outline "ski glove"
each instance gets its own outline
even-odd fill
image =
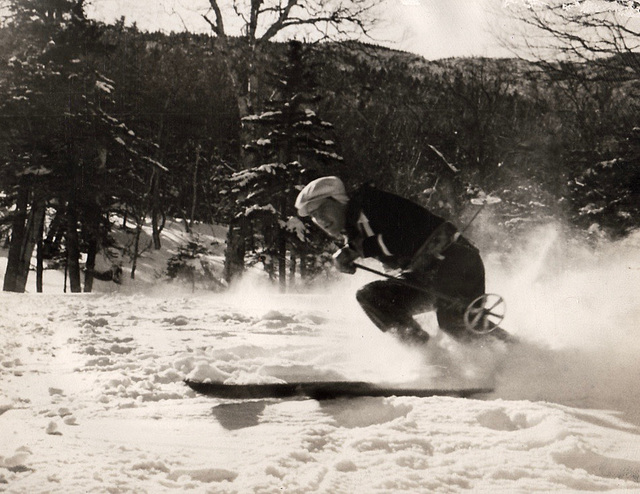
[[[359,258],[359,254],[354,250],[348,247],[344,247],[337,251],[333,256],[334,262],[338,270],[341,272],[349,274],[354,274],[356,271],[356,267],[354,264],[355,259]]]

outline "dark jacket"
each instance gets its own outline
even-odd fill
[[[382,191],[367,185],[362,187],[352,195],[348,205],[345,228],[350,247],[358,251],[364,257],[374,257],[390,268],[406,268],[418,250],[430,236],[445,220],[417,204],[394,194]],[[358,249],[361,240],[363,249]]]

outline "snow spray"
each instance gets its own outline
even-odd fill
[[[602,242],[596,247],[580,245],[562,234],[558,225],[548,225],[533,231],[522,257],[505,269],[494,265],[487,268],[495,286],[499,286],[510,306],[504,325],[523,341],[511,350],[496,376],[498,395],[504,398],[517,399],[546,400],[573,406],[593,408],[613,408],[625,411],[625,418],[640,424],[640,384],[640,361],[637,357],[640,346],[640,305],[637,298],[640,288],[640,231],[617,242]]]

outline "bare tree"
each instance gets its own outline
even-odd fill
[[[627,100],[626,113],[632,113],[640,98],[636,84],[640,77],[640,17],[638,13],[638,1],[604,0],[587,2],[583,0],[534,2],[529,0],[509,4],[510,15],[523,27],[519,37],[511,37],[510,42],[502,41],[520,57],[533,61],[553,82],[553,88],[562,94],[562,100],[570,106],[584,144],[592,143],[608,125],[606,118],[614,118],[613,112],[621,93],[621,87]],[[622,117],[618,115],[615,122],[622,122]]]
[[[209,0],[211,10],[203,16],[218,37],[225,37],[229,35],[223,12],[228,11],[227,7],[231,6],[235,15],[241,19],[243,24],[242,33],[251,44],[258,44],[273,40],[280,32],[289,31],[283,34],[288,37],[299,32],[310,34],[316,39],[351,37],[368,33],[375,21],[373,10],[382,2],[378,0],[349,0],[345,1],[325,0]]]
[[[209,0],[210,10],[202,16],[211,28],[212,32],[224,46],[230,36],[240,36],[246,43],[250,55],[245,67],[241,67],[227,59],[227,75],[236,90],[240,119],[251,113],[253,105],[252,97],[256,92],[258,77],[255,71],[255,62],[257,53],[264,44],[275,39],[282,40],[298,36],[316,41],[328,39],[345,39],[367,35],[376,22],[375,9],[384,0],[347,0],[343,1],[329,0]],[[230,32],[228,26],[235,26],[240,19],[240,32]]]
[[[601,78],[607,77],[623,80],[636,79],[640,77],[640,58],[638,54],[640,43],[640,2],[621,0],[602,0],[598,2],[548,0],[544,3],[528,1],[509,3],[509,13],[523,28],[518,39],[503,43],[522,57],[532,59],[546,68],[558,71],[568,70],[571,65],[560,62],[588,62],[593,67],[605,69],[592,75]]]

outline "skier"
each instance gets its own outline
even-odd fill
[[[479,336],[465,328],[464,312],[469,303],[485,293],[485,275],[483,262],[476,247],[458,233],[453,225],[419,205],[399,196],[365,185],[349,197],[342,181],[333,175],[314,180],[304,187],[297,197],[295,205],[300,217],[311,216],[312,221],[333,238],[346,240],[346,244],[334,256],[335,265],[342,272],[352,274],[356,272],[355,259],[374,257],[388,268],[401,270],[397,278],[375,281],[364,286],[357,292],[356,299],[367,315],[380,330],[393,332],[403,341],[422,344],[428,342],[429,336],[412,316],[435,309],[440,328],[456,339],[465,341]],[[498,328],[490,334],[504,339],[506,333]]]

